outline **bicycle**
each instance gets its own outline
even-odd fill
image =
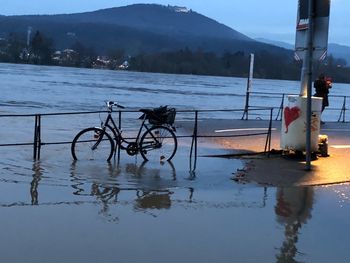
[[[165,106],[154,109],[142,109],[138,110],[143,114],[140,118],[142,121],[136,137],[134,141],[130,141],[122,136],[122,132],[118,127],[112,116],[114,106],[123,109],[124,107],[112,101],[107,101],[106,104],[108,114],[104,122],[101,123],[101,127],[91,127],[81,130],[74,138],[71,145],[71,153],[74,160],[96,160],[100,159],[110,161],[112,157],[116,154],[117,147],[126,151],[128,155],[133,156],[140,153],[145,161],[161,161],[159,162],[170,161],[174,156],[177,149],[177,140],[173,124],[175,120],[176,110]]]

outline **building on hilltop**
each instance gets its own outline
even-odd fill
[[[182,13],[191,13],[192,11],[192,10],[187,8],[187,7],[174,6],[168,5],[168,9],[175,11],[173,12]]]

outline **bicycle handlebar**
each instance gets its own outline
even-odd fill
[[[107,104],[108,109],[112,109],[113,106],[115,106],[119,108],[124,109],[125,107],[113,101],[106,101],[106,106]]]

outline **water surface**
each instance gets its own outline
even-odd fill
[[[32,147],[0,147],[0,190],[1,262],[107,262],[112,261],[139,262],[347,262],[350,255],[348,248],[350,238],[347,232],[350,207],[349,184],[318,187],[294,188],[279,188],[250,184],[237,183],[231,179],[235,171],[244,167],[241,160],[217,158],[199,157],[196,173],[190,173],[189,154],[189,140],[183,140],[172,164],[143,163],[141,157],[132,157],[122,154],[119,162],[93,164],[81,162],[72,162],[68,145],[43,146],[40,161],[32,161]],[[153,106],[160,103],[187,109],[216,108],[239,108],[243,107],[246,79],[156,74],[19,65],[0,64],[0,78],[2,82],[0,104],[1,114],[12,113],[38,113],[92,110],[99,110],[103,100],[112,98],[132,109]],[[83,116],[43,117],[42,137],[44,142],[57,139],[70,140],[78,130],[87,125],[99,125],[99,115]],[[33,138],[33,118],[1,118],[0,137],[3,143],[22,141],[31,142]],[[269,92],[298,91],[298,83],[287,81],[255,80],[254,89]],[[213,145],[200,144],[199,154],[202,156],[215,150]],[[125,116],[127,128],[132,130],[137,113]],[[346,90],[347,85],[336,84],[337,88]],[[259,103],[264,104],[264,98],[260,97]],[[232,118],[228,114],[219,117]]]

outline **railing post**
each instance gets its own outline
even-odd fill
[[[33,158],[34,160],[38,160],[40,159],[41,147],[41,116],[42,115],[39,114],[35,115],[35,120],[34,135],[33,152]]]
[[[121,132],[122,122],[122,113],[120,109],[118,113],[119,114],[118,123],[118,127]],[[117,156],[118,154],[118,163],[120,160],[121,152],[121,148],[117,142],[116,143],[116,147],[118,147],[118,148],[117,152],[118,150]],[[119,140],[120,142],[120,138],[116,138]]]
[[[270,115],[269,126],[266,140],[264,152],[266,152],[264,153],[268,152],[268,156],[269,158],[271,147],[272,131],[272,124],[273,112],[273,108],[271,108],[270,111]]]
[[[250,93],[247,89],[246,96],[245,106],[244,110],[243,115],[241,119],[242,120],[248,120],[249,110],[249,101]]]
[[[193,132],[191,145],[190,152],[190,172],[192,173],[196,170],[197,158],[197,146],[198,128],[198,112],[196,109],[195,114],[195,122]],[[194,165],[192,170],[192,163],[193,147],[194,149]]]
[[[38,117],[39,116],[35,115],[35,119],[34,132],[33,149],[33,159],[36,160],[37,158],[37,131]]]
[[[282,120],[283,109],[284,107],[284,101],[285,95],[283,92],[281,102],[278,113],[277,112],[276,118],[275,120],[277,121],[280,115],[280,119],[278,120]]]
[[[343,122],[347,121],[346,120],[346,101],[347,97],[345,95],[344,98],[344,106],[343,110],[344,108],[343,118]]]
[[[37,160],[40,160],[41,152],[41,115],[38,115],[38,126],[37,137],[38,135],[37,144],[38,149],[37,154],[38,152]]]
[[[197,157],[198,141],[197,143],[198,137],[198,111],[196,111],[195,114],[195,153],[194,168],[194,172],[196,169],[197,161]]]
[[[346,96],[344,96],[343,99],[343,103],[340,115],[338,119],[338,121],[339,123],[342,117],[343,117],[342,123],[343,121],[343,123],[345,122],[346,106]]]

